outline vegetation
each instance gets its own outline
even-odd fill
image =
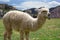
[[[31,32],[30,35],[30,40],[60,40],[60,19],[54,19],[48,20],[48,18],[45,24],[44,24],[42,28],[35,32]],[[1,18],[0,21],[0,40],[3,40],[3,35],[5,28],[4,30],[4,26]],[[12,40],[19,40],[20,34],[19,36],[19,32],[13,31],[12,38]]]

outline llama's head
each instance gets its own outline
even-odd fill
[[[50,19],[50,13],[48,8],[39,8],[38,10],[37,8],[39,15],[45,16],[43,17]]]

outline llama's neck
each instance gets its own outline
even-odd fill
[[[42,14],[40,15],[38,15],[37,23],[38,27],[43,27],[41,26],[45,23],[46,19]]]
[[[32,31],[35,31],[42,27],[43,23],[44,24],[46,20],[46,18],[41,15],[38,15],[38,19],[37,17],[36,20],[34,20]]]

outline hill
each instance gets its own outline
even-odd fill
[[[16,8],[10,5],[6,4],[0,4],[0,18],[3,17],[3,16],[7,11],[12,10],[18,10]]]
[[[60,18],[60,6],[58,6],[56,7],[50,8],[51,18]]]

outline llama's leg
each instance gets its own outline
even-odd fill
[[[26,40],[29,40],[29,32],[25,32],[25,34]]]
[[[8,40],[6,39],[11,40],[12,29],[8,28],[8,30],[7,28],[4,34],[4,40]]]
[[[8,40],[6,39],[11,40],[12,29],[10,24],[8,22],[7,25],[4,21],[5,31],[4,36],[4,40]]]
[[[7,32],[7,36],[8,40],[11,40],[12,29],[9,29]]]
[[[24,32],[22,31],[20,31],[20,40],[24,40]]]
[[[4,35],[4,40],[7,40],[7,32],[5,30]]]

